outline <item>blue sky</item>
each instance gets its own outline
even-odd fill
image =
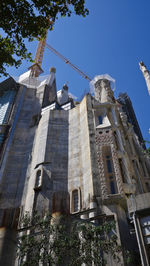
[[[138,64],[142,60],[150,70],[150,0],[87,0],[86,5],[91,13],[85,19],[74,15],[70,18],[60,18],[55,24],[54,30],[48,34],[47,42],[71,61],[92,78],[96,75],[104,74],[108,74],[116,80],[115,96],[117,97],[120,92],[127,92],[132,101],[138,121],[145,139],[150,140],[148,129],[150,128],[149,117],[149,105],[150,97],[147,90],[146,85]],[[70,92],[80,98],[84,91],[89,89],[89,83],[71,68],[53,54],[46,48],[44,55],[42,67],[45,75],[49,73],[49,68],[52,66],[56,67],[57,89],[61,89],[64,83],[68,82]],[[11,68],[8,69],[10,75],[14,76],[18,76],[27,70],[31,64],[24,61],[22,65],[19,69]],[[27,46],[34,55],[37,47],[37,41],[31,43],[27,43]]]

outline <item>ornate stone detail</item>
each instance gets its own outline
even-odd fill
[[[108,192],[105,174],[104,169],[104,161],[102,151],[102,147],[105,146],[110,146],[112,155],[112,158],[115,176],[119,194],[123,194],[123,186],[120,169],[118,159],[117,148],[116,146],[114,137],[111,129],[107,130],[105,129],[101,130],[97,130],[96,133],[96,141],[98,157],[98,162],[100,178],[102,195],[103,198],[106,198],[108,194]]]

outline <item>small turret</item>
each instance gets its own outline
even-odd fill
[[[62,89],[62,90],[57,93],[57,98],[60,105],[67,103],[69,100],[68,88],[67,84],[64,84],[63,88]]]

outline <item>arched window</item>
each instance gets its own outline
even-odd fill
[[[79,208],[79,201],[78,190],[77,189],[73,191],[72,194],[72,202],[73,212],[77,212]]]
[[[36,174],[36,181],[35,186],[35,190],[37,190],[41,189],[42,183],[42,171],[40,170],[38,170]]]

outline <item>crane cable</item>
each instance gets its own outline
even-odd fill
[[[46,43],[45,46],[52,52],[60,58],[67,64],[69,65],[77,72],[83,77],[89,81],[93,80],[92,79],[78,68],[78,67],[73,64],[66,58],[51,46],[50,45]]]

